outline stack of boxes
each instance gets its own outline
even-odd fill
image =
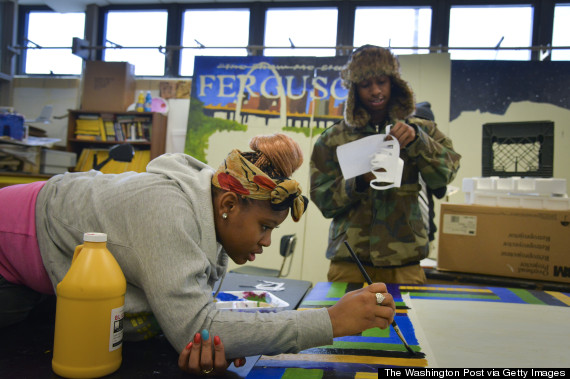
[[[437,267],[441,270],[570,283],[570,199],[568,199],[565,179],[545,178],[508,178],[486,177],[464,179],[463,188],[466,198],[466,204],[453,204],[445,203],[441,205]]]
[[[570,200],[567,195],[566,190],[566,179],[546,178],[530,178],[512,177],[508,178],[490,177],[482,178],[464,178],[462,189],[465,194],[467,204],[472,204],[505,207],[516,207],[538,209],[565,210],[570,209]]]
[[[85,67],[83,78],[83,89],[81,105],[81,110],[113,112],[124,112],[134,103],[135,97],[135,67],[131,63],[124,62],[87,61]]]

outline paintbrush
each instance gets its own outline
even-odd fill
[[[354,252],[348,242],[349,241],[344,241],[344,243],[348,249],[353,258],[357,264],[367,283],[370,285],[372,284],[372,281],[362,264]],[[406,348],[410,354],[415,355],[415,352],[411,348],[406,341],[397,324],[395,320],[394,320],[391,325]]]

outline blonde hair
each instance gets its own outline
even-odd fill
[[[252,138],[249,145],[254,153],[242,153],[242,155],[272,178],[283,177],[289,177],[300,167],[303,162],[303,153],[298,143],[286,135],[281,133],[277,133],[269,135],[261,135]]]

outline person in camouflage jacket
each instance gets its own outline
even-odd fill
[[[429,254],[429,241],[419,208],[418,195],[421,188],[418,179],[420,172],[427,186],[434,189],[444,187],[453,180],[459,168],[460,155],[454,151],[451,140],[438,130],[434,122],[410,116],[414,112],[415,104],[412,90],[400,76],[398,59],[387,49],[367,44],[354,52],[341,73],[343,84],[348,90],[343,120],[324,131],[316,141],[310,161],[310,197],[326,218],[333,218],[330,227],[326,257],[332,261],[327,278],[331,281],[362,282],[362,276],[343,242],[348,241],[374,281],[406,283],[425,283],[425,275],[418,262]],[[400,157],[405,163],[400,187],[383,190],[372,189],[369,184],[374,175],[369,173],[347,180],[343,178],[336,153],[337,146],[378,133],[385,134],[387,125],[392,125],[389,134],[400,142]]]

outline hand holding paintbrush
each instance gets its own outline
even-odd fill
[[[347,241],[344,241],[345,244],[353,258],[357,264],[362,274],[369,286],[373,284],[371,279],[366,271],[364,267],[354,252]],[[397,324],[395,320],[391,323],[394,329],[400,339],[410,354],[415,355],[415,352],[411,348],[406,341]],[[384,295],[377,293],[377,302],[379,306],[384,299]]]
[[[386,285],[382,283],[375,283],[367,287],[348,292],[333,305],[327,309],[329,313],[333,331],[333,337],[341,337],[354,335],[375,327],[382,329],[388,328],[394,317],[395,305],[391,295],[387,293]],[[378,294],[386,294],[383,300],[382,307],[378,306],[378,298],[373,295]]]

